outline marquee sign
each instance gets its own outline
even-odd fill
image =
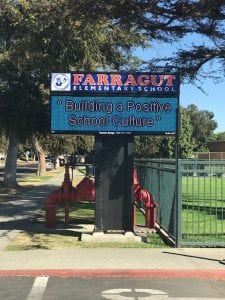
[[[178,78],[176,74],[123,73],[74,73],[53,73],[51,83],[51,133],[76,133],[93,134],[97,133],[112,134],[156,134],[160,135],[165,134],[175,134],[177,130],[177,109],[179,105],[178,97],[179,89]]]

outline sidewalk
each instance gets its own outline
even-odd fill
[[[37,212],[42,208],[47,195],[52,191],[60,187],[64,178],[64,173],[62,172],[49,180],[38,186],[26,192],[19,195],[16,200],[6,202],[1,204],[0,209],[1,213],[0,214],[0,250],[3,250],[8,243],[17,235],[20,230],[25,230],[29,228],[29,230],[34,231],[38,229],[39,224],[32,224],[31,221]]]
[[[40,276],[40,275],[63,276],[131,277],[196,278],[212,278],[225,280],[225,264],[220,262],[225,259],[225,248],[174,248],[156,249],[104,248],[83,248],[52,250],[3,251],[5,247],[16,235],[21,230],[26,230],[33,231],[40,230],[43,224],[32,224],[30,221],[36,212],[42,207],[48,193],[60,186],[63,180],[64,174],[62,173],[47,181],[43,186],[39,186],[27,192],[20,195],[18,200],[1,204],[0,229],[0,276],[13,275]],[[80,176],[78,172],[73,176]]]

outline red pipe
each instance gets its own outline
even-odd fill
[[[68,225],[69,223],[69,202],[76,202],[84,200],[89,201],[95,201],[95,183],[93,178],[88,177],[84,177],[79,184],[74,188],[70,179],[69,169],[69,165],[65,165],[65,171],[64,180],[61,187],[55,191],[52,192],[48,195],[44,205],[46,212],[46,227],[54,227],[56,224],[56,205],[61,202],[65,204],[65,224]],[[145,220],[146,226],[153,229],[156,221],[156,208],[158,205],[155,200],[153,195],[152,195],[145,189],[141,188],[138,180],[136,167],[134,167],[133,175],[134,193],[134,202],[142,201],[145,206]],[[134,225],[136,222],[136,212],[134,208],[134,218],[135,216]]]

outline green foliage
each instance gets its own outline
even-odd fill
[[[179,141],[179,158],[187,158],[192,156],[193,151],[203,151],[207,149],[207,143],[213,136],[213,131],[216,127],[216,123],[213,118],[214,118],[214,114],[206,110],[202,111],[199,111],[196,106],[192,104],[186,108],[182,107],[180,108],[181,116],[181,131]],[[152,136],[150,137],[139,137],[135,138],[136,154],[137,158],[175,158],[175,137],[156,137]],[[220,138],[223,138],[223,134],[217,136]]]
[[[175,137],[168,137],[164,136],[160,137],[151,136],[149,137],[137,137],[135,140],[136,150],[136,154],[137,158],[175,158]],[[185,108],[181,108],[181,132],[179,140],[179,158],[185,158],[190,157],[192,154],[194,143],[192,135],[193,130],[190,119],[186,112]]]
[[[193,125],[189,116],[186,111],[186,109],[181,107],[180,112],[181,110],[181,132],[179,140],[179,158],[187,158],[191,157],[195,143],[193,135]]]
[[[178,36],[180,41],[171,57],[158,58],[148,63],[148,69],[153,69],[156,65],[159,68],[170,70],[176,70],[181,75],[182,81],[187,80],[194,82],[198,79],[205,80],[206,77],[213,78],[217,81],[221,81],[224,76],[224,48],[225,30],[224,23],[225,19],[224,0],[199,0],[195,1],[168,1],[166,5],[164,1],[154,1],[156,8],[161,7],[161,11],[165,10],[163,16],[159,14],[165,22],[165,31],[170,30],[174,32],[173,41],[170,40],[171,34],[166,41],[170,43],[175,41]],[[151,27],[154,19],[146,21],[146,27],[149,23],[149,31]],[[207,64],[209,67],[206,74],[204,69]],[[201,80],[199,84],[201,89]]]
[[[26,136],[31,132],[42,131],[50,126],[45,121],[45,116],[49,117],[45,98],[43,97],[44,87],[49,85],[48,74],[55,71],[76,69],[83,70],[95,70],[99,68],[105,68],[117,69],[124,68],[129,65],[129,61],[132,57],[131,53],[134,46],[145,46],[145,38],[142,32],[137,30],[136,26],[128,26],[104,12],[104,6],[110,9],[110,5],[104,5],[100,0],[95,4],[101,8],[101,13],[93,13],[93,8],[88,1],[78,1],[71,3],[61,0],[54,2],[22,0],[14,2],[4,0],[1,2],[0,17],[0,71],[1,105],[0,109],[1,121],[1,127],[14,126],[14,130],[21,136]]]
[[[93,146],[94,141],[93,136],[75,135],[48,135],[44,137],[39,136],[39,140],[40,142],[43,146],[44,150],[54,156],[57,156],[63,154],[75,154],[75,153],[83,155],[89,152],[93,149],[94,145]]]
[[[54,139],[50,144],[48,136],[44,141],[44,137],[49,131],[49,120],[50,122],[48,97],[49,81],[49,72],[69,71],[77,69],[81,70],[112,69],[126,68],[129,64],[133,47],[140,46],[146,47],[145,37],[142,31],[137,31],[135,26],[131,26],[110,14],[111,6],[100,1],[96,1],[95,5],[97,10],[93,10],[93,2],[80,0],[72,2],[59,0],[53,2],[45,1],[23,0],[16,1],[2,0],[0,4],[0,126],[9,138],[9,146],[4,177],[5,185],[16,185],[16,158],[18,142],[23,142],[32,136],[36,139],[42,137],[43,145],[39,145],[38,150],[46,149],[48,144],[54,153],[64,150],[65,141]],[[79,146],[83,152],[84,146],[80,142]]]
[[[158,137],[148,136],[136,136],[134,140],[135,144],[135,154],[137,158],[149,158],[154,157],[154,152],[155,154],[158,150],[158,145],[157,140],[159,139]]]
[[[26,52],[29,52],[29,57],[27,61],[33,70],[37,71],[35,75],[45,77],[49,72],[74,69],[83,70],[95,70],[98,68],[112,68],[117,69],[124,65],[126,66],[133,47],[139,45],[145,46],[145,39],[142,32],[137,32],[134,26],[127,26],[115,20],[113,15],[106,13],[105,8],[110,9],[110,5],[101,1],[96,1],[97,10],[93,12],[93,2],[77,0],[72,3],[64,0],[59,0],[51,3],[44,1],[24,1],[12,5],[21,12],[21,17],[23,21],[23,35],[26,39]]]
[[[211,138],[212,141],[224,141],[225,139],[225,132],[222,132],[218,133],[213,133],[212,137]]]
[[[0,126],[4,129],[7,135],[12,130],[19,137],[21,141],[30,136],[36,131],[44,131],[49,127],[48,122],[49,117],[44,90],[41,88],[39,78],[35,75],[36,70],[33,69],[33,61],[29,51],[29,44],[32,34],[31,29],[27,28],[26,10],[27,8],[25,4],[24,11],[18,2],[2,1],[0,12],[0,71],[0,98],[1,102],[0,109]]]
[[[207,151],[207,142],[211,139],[213,132],[216,128],[217,124],[214,120],[214,115],[213,113],[206,110],[203,110],[199,111],[197,107],[193,104],[187,106],[186,111],[190,119],[193,129],[193,138],[195,146],[194,146],[193,150],[196,151]]]

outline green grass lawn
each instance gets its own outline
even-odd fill
[[[48,249],[71,248],[99,248],[97,247],[106,248],[165,248],[169,247],[161,238],[158,233],[147,234],[146,242],[86,242],[80,241],[80,234],[75,231],[62,232],[60,235],[58,232],[53,233],[33,232],[25,232],[23,231],[7,246],[5,250],[10,251],[30,250],[39,249]],[[95,204],[94,202],[90,202],[84,201],[85,202],[73,203],[70,207],[70,227],[74,229],[73,225],[90,224],[94,224]],[[57,206],[57,225],[64,225],[64,206]],[[44,212],[40,211],[32,222],[43,224],[43,228],[45,225],[45,219]],[[137,210],[137,216],[139,223],[144,224],[144,219],[143,214]]]
[[[75,224],[94,224],[94,218],[95,202],[79,202],[77,203],[73,203],[71,204],[69,209],[70,213],[69,212],[70,219],[70,223],[71,225]],[[65,217],[64,209],[64,205],[63,207],[62,205],[58,207],[57,212],[57,224],[64,223],[64,215]]]
[[[85,242],[79,241],[78,237],[71,235],[60,234],[40,233],[35,233],[21,232],[12,242],[8,244],[4,251],[18,251],[29,250],[44,249],[48,250],[65,248],[69,249],[74,248],[169,248],[161,239],[157,234],[152,234],[149,238],[147,243],[139,242]]]

